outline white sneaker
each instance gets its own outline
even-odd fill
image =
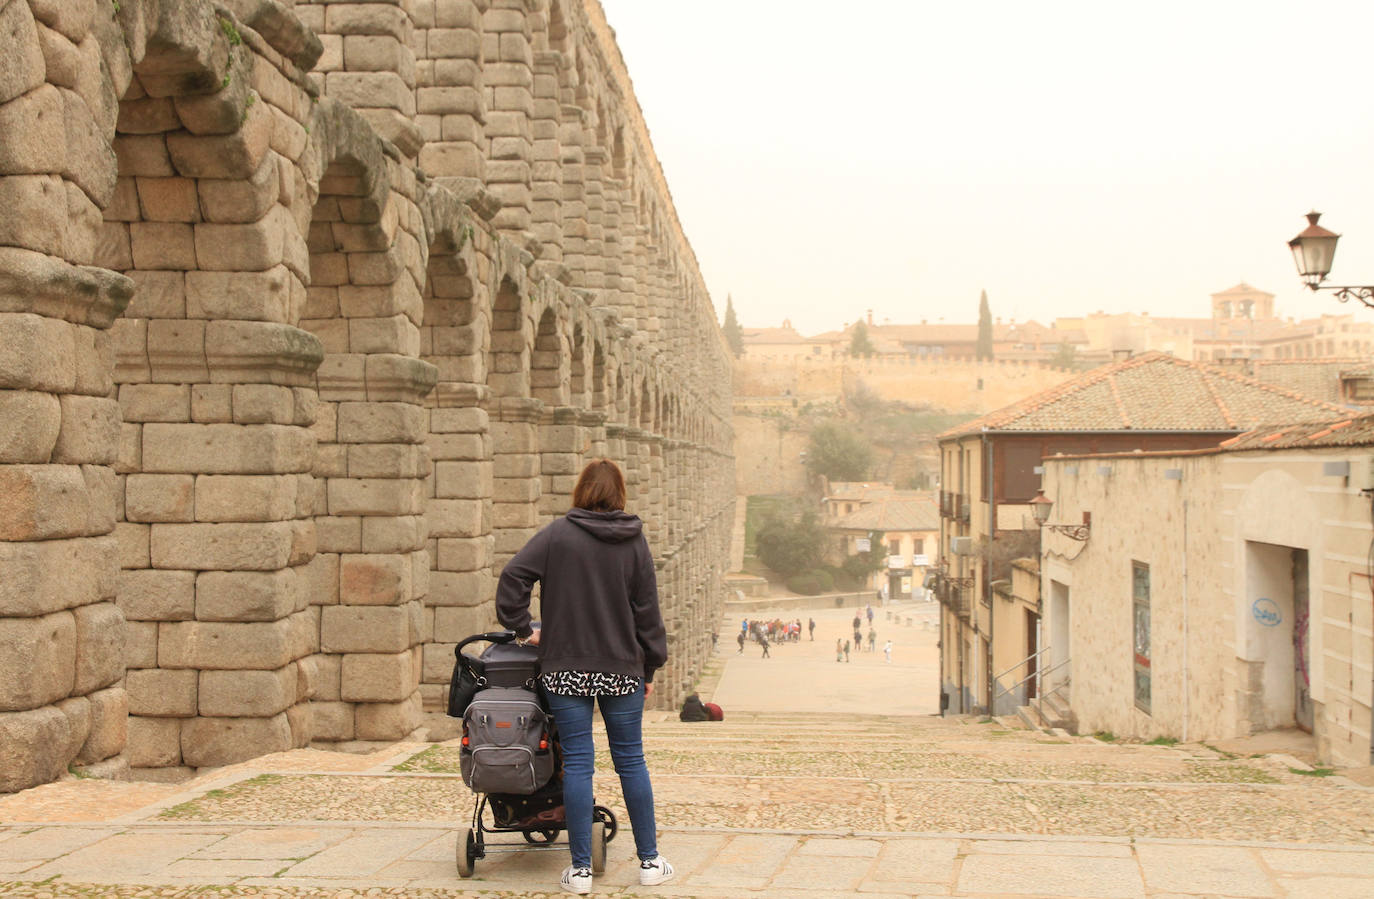
[[[591,869],[586,867],[578,868],[571,865],[564,869],[560,881],[560,885],[563,890],[576,894],[582,895],[589,894],[592,888],[593,880]]]
[[[663,856],[659,855],[652,860],[641,861],[639,875],[641,885],[650,886],[665,883],[675,875],[675,869]]]

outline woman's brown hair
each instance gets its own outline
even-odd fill
[[[578,508],[594,511],[622,511],[625,505],[626,489],[623,475],[616,463],[608,459],[598,459],[588,463],[581,472],[573,492],[573,505]]]

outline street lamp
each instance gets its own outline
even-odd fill
[[[1374,309],[1374,286],[1342,286],[1322,284],[1332,267],[1337,242],[1340,236],[1319,225],[1320,213],[1314,211],[1307,214],[1308,227],[1288,242],[1301,278],[1308,288],[1314,292],[1320,289],[1332,290],[1339,301],[1345,302],[1353,298]]]
[[[1052,524],[1048,521],[1053,502],[1045,496],[1042,489],[1028,503],[1031,507],[1032,514],[1039,528],[1062,534],[1076,541],[1086,541],[1090,535],[1091,520],[1089,512],[1083,512],[1083,521],[1082,525]]]

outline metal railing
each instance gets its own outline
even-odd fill
[[[1071,659],[1066,658],[1047,668],[1041,668],[1038,659],[1051,651],[1052,647],[1047,646],[1031,654],[994,677],[994,692],[993,705],[996,710],[1000,700],[1007,696],[1011,696],[1017,705],[1027,705],[1031,703],[1018,701],[1021,689],[1034,680],[1035,695],[1033,699],[1036,709],[1042,720],[1046,720],[1043,714],[1043,704],[1048,695],[1056,694],[1068,687],[1070,682],[1066,679],[1046,692],[1043,688],[1045,677],[1069,664]],[[1000,679],[1032,661],[1037,659],[1037,665],[1035,670],[1008,687],[1002,687]]]

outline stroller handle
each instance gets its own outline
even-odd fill
[[[455,647],[455,656],[459,655],[466,645],[478,642],[489,642],[495,644],[504,644],[512,642],[517,638],[513,630],[501,630],[472,635],[459,642]]]

